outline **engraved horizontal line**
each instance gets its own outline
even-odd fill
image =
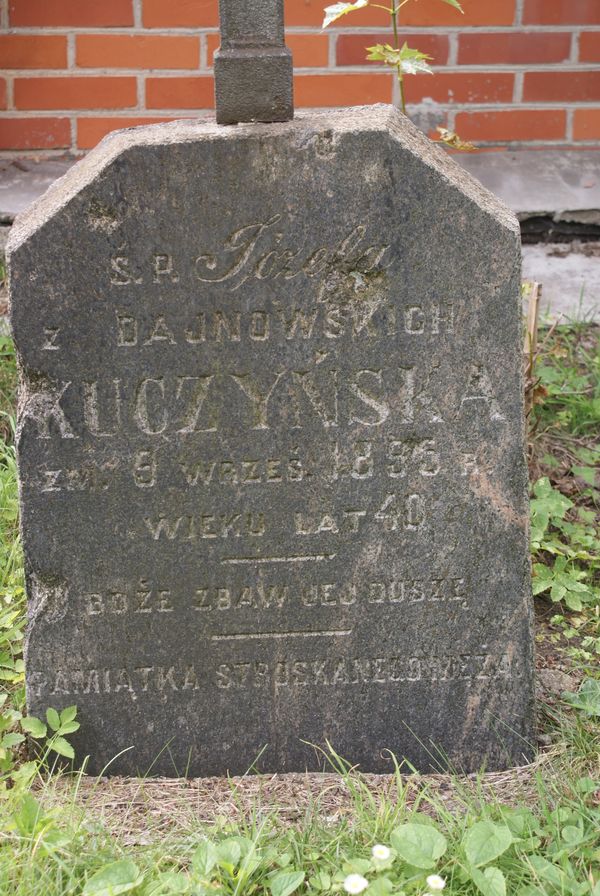
[[[329,560],[335,558],[336,554],[315,554],[273,557],[240,557],[222,558],[221,564],[229,564],[233,565],[246,564],[286,563]]]
[[[328,631],[299,631],[277,632],[247,633],[241,633],[212,635],[211,640],[219,641],[230,640],[254,640],[267,638],[278,639],[293,637],[318,637],[323,636],[327,637],[346,636],[351,634],[353,630],[330,630]]]

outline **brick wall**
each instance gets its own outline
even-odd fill
[[[0,0],[0,152],[56,152],[87,150],[113,128],[196,115],[213,107],[212,56],[219,43],[217,0]],[[465,16],[438,0],[415,0],[403,13],[403,38],[432,56],[436,76],[419,75],[407,79],[408,112],[427,131],[442,123],[484,146],[579,146],[600,144],[600,0],[463,0]],[[349,105],[397,100],[393,76],[374,64],[365,62],[365,45],[388,40],[386,13],[368,8],[338,21],[339,26],[320,32],[324,6],[333,0],[285,0],[287,40],[295,58],[295,106]]]

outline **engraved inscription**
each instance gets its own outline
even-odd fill
[[[167,614],[188,609],[204,614],[233,615],[235,611],[330,607],[334,608],[375,605],[430,605],[455,604],[462,609],[468,609],[470,589],[462,576],[432,579],[390,579],[360,583],[352,582],[325,582],[311,583],[301,586],[289,583],[267,584],[250,580],[241,583],[223,582],[213,585],[201,585],[188,594],[175,595],[171,587],[153,586],[145,579],[125,590],[111,589],[82,593],[81,599],[85,616],[93,617],[132,614]],[[291,563],[305,558],[281,558]],[[314,556],[307,556],[305,560],[319,559]]]
[[[24,414],[35,423],[39,438],[50,439],[54,433],[64,439],[75,439],[87,434],[100,438],[109,438],[122,431],[133,430],[152,437],[218,432],[229,418],[232,401],[241,401],[240,429],[259,432],[279,425],[291,431],[304,429],[315,424],[326,430],[357,425],[377,429],[391,419],[398,424],[451,422],[467,412],[496,423],[505,423],[505,417],[494,394],[488,372],[483,364],[476,364],[462,372],[462,383],[451,407],[443,414],[430,395],[441,392],[431,384],[439,375],[436,366],[419,375],[414,367],[358,368],[342,371],[322,364],[313,370],[287,369],[257,375],[242,371],[226,373],[207,371],[192,375],[146,377],[134,382],[118,379],[82,383],[62,382],[30,396]],[[67,414],[66,403],[73,409]]]
[[[274,342],[280,344],[288,342],[305,342],[313,340],[371,340],[403,334],[421,337],[443,336],[454,332],[454,306],[452,302],[402,306],[399,310],[394,304],[383,302],[369,304],[361,300],[360,291],[353,303],[330,299],[305,307],[292,306],[276,301],[265,303],[265,307],[243,312],[224,308],[207,311],[188,312],[184,319],[172,312],[154,315],[149,318],[136,317],[122,309],[115,311],[114,342],[120,348],[134,348],[145,349],[149,347]]]
[[[287,658],[272,662],[253,661],[249,662],[219,663],[213,670],[203,674],[193,665],[180,666],[142,665],[123,668],[102,668],[86,667],[43,672],[30,670],[29,688],[36,697],[110,694],[134,696],[143,693],[165,693],[192,691],[216,685],[220,690],[267,688],[321,687],[412,684],[424,682],[473,684],[488,680],[518,680],[523,674],[520,664],[508,654],[495,655],[483,653],[477,654],[394,656],[366,657],[362,656],[330,657],[318,659]]]
[[[170,541],[177,540],[192,541],[203,539],[261,537],[265,534],[267,526],[267,518],[263,512],[241,511],[230,513],[202,513],[192,516],[166,517],[168,516],[145,517],[143,522],[147,533],[156,541],[163,539]]]
[[[286,246],[284,234],[278,227],[282,222],[282,215],[276,214],[266,220],[247,224],[231,232],[218,252],[199,249],[193,264],[193,276],[196,282],[211,284],[227,283],[233,292],[252,279],[263,281],[289,281],[297,278],[322,279],[342,265],[361,273],[366,273],[386,267],[389,244],[370,245],[366,239],[367,228],[363,225],[353,226],[340,241],[332,246],[298,247]],[[131,286],[146,283],[179,282],[179,260],[170,254],[156,251],[147,270],[129,254],[124,252],[110,258],[109,278],[112,285],[119,286]]]

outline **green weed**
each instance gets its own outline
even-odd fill
[[[573,324],[555,329],[548,339],[543,353],[534,365],[535,399],[530,417],[530,432],[534,478],[531,506],[531,533],[533,560],[533,593],[542,594],[576,612],[584,612],[584,621],[598,619],[600,604],[600,328],[592,325]],[[598,632],[589,631],[586,646],[588,661],[600,651]]]
[[[416,896],[443,891],[450,896],[567,896],[597,896],[600,892],[600,810],[596,794],[597,782],[588,777],[564,776],[560,797],[539,779],[533,807],[506,805],[492,797],[483,802],[473,790],[459,794],[459,805],[450,810],[443,799],[423,788],[415,799],[409,799],[409,788],[399,775],[394,796],[381,795],[376,803],[366,780],[331,752],[332,763],[339,771],[340,785],[353,796],[348,816],[331,825],[315,811],[295,827],[282,827],[276,815],[257,812],[237,825],[222,821],[210,827],[194,826],[187,835],[162,839],[146,847],[128,847],[91,825],[84,811],[67,806],[59,811],[44,807],[44,798],[27,792],[9,800],[8,823],[0,856],[0,892],[19,896],[112,896],[122,893],[150,896],[221,894],[225,896],[292,896],[293,892],[325,896],[366,891],[366,896]]]

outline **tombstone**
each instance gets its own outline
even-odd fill
[[[10,244],[12,319],[21,375],[18,433],[22,519],[29,611],[26,658],[29,713],[77,704],[82,727],[74,741],[80,761],[89,753],[91,772],[130,773],[193,775],[320,769],[326,742],[366,772],[390,771],[389,750],[420,769],[497,769],[525,761],[531,755],[532,651],[521,359],[519,228],[513,215],[391,106],[304,112],[285,122],[226,127],[210,122],[183,121],[113,133],[45,194],[14,226]],[[229,97],[225,120],[261,117],[269,104],[278,118],[290,90],[279,20],[266,17],[265,46],[230,46],[224,66],[217,65],[217,96]],[[234,58],[262,55],[284,81],[234,109],[235,90],[243,92]],[[281,3],[264,0],[252,6],[281,15]],[[237,4],[221,0],[224,19]]]

